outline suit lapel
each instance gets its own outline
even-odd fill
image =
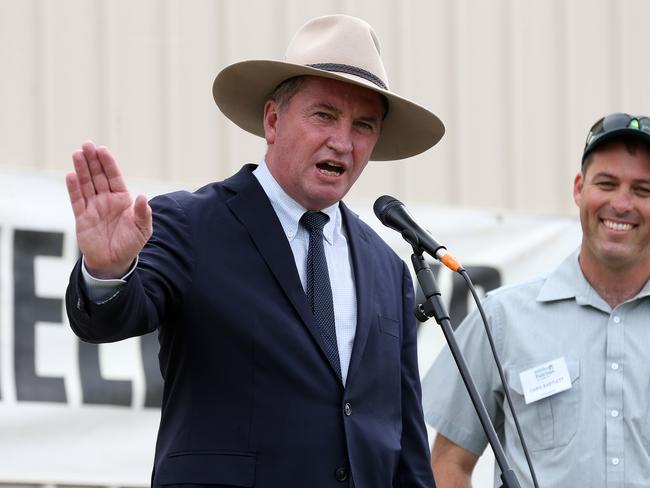
[[[311,334],[323,352],[323,356],[328,357],[324,352],[324,340],[315,325],[312,312],[310,308],[297,271],[294,257],[281,225],[266,194],[257,180],[252,174],[255,165],[248,165],[223,183],[225,187],[235,192],[234,196],[227,200],[227,204],[235,216],[245,227],[259,252]],[[338,375],[335,368],[331,366],[334,374]]]
[[[376,269],[375,255],[372,251],[366,232],[359,223],[359,217],[348,209],[342,202],[340,206],[347,232],[354,270],[355,284],[357,299],[357,323],[354,343],[346,383],[353,377],[357,370],[366,345],[370,328],[373,322],[372,312]]]

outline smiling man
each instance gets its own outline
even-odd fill
[[[580,262],[582,271],[600,296],[613,307],[632,297],[644,286],[650,275],[650,156],[646,142],[619,136],[596,150],[592,146],[585,159],[582,172],[576,176],[574,186],[574,198],[579,208],[583,234]],[[649,119],[642,119],[643,124],[650,124]]]
[[[589,132],[582,159],[582,168],[574,180],[574,198],[579,209],[583,235],[581,247],[548,276],[495,291],[487,296],[484,305],[516,410],[541,488],[603,487],[626,488],[647,486],[650,478],[650,363],[648,359],[650,328],[650,118],[618,113],[601,118]],[[426,420],[438,431],[432,453],[432,463],[438,485],[459,488],[471,487],[471,473],[487,442],[460,378],[450,378],[449,372],[456,369],[446,348],[423,381]],[[459,326],[456,336],[518,479],[525,488],[533,485],[489,348],[480,318],[474,312]],[[495,472],[495,486],[502,485]],[[546,388],[550,383],[561,387]]]
[[[267,153],[259,165],[248,165],[223,182],[209,184],[193,193],[178,192],[156,197],[149,204],[143,196],[132,199],[111,152],[88,141],[73,156],[75,172],[66,177],[83,259],[73,270],[65,301],[72,328],[84,341],[107,342],[158,331],[164,394],[151,486],[198,486],[274,488],[381,487],[432,488],[434,484],[421,405],[411,278],[404,264],[382,240],[341,202],[370,160],[402,159],[426,151],[442,137],[445,128],[434,114],[389,90],[376,35],[367,22],[338,14],[314,19],[303,26],[290,43],[284,61],[258,60],[239,62],[220,71],[213,84],[214,99],[224,114],[243,129],[267,139]]]

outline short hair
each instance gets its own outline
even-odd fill
[[[280,83],[274,90],[269,98],[269,99],[275,101],[279,111],[284,111],[293,97],[301,88],[307,75],[300,75],[288,79]],[[383,106],[382,121],[388,113],[389,107],[388,101],[385,96],[380,94]]]
[[[588,167],[593,160],[594,155],[603,149],[604,149],[618,143],[623,143],[628,154],[635,155],[638,150],[644,150],[650,154],[650,143],[636,137],[622,136],[623,137],[616,138],[606,142],[590,153],[585,159],[582,165],[582,174],[585,175]]]
[[[295,76],[284,81],[277,86],[269,98],[275,102],[276,102],[279,111],[284,111],[295,94],[299,91],[303,84],[306,76]]]

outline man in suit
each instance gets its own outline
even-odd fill
[[[222,112],[243,129],[265,137],[269,149],[260,165],[248,165],[223,182],[210,184],[193,193],[177,192],[147,200],[141,195],[132,200],[111,152],[88,141],[73,156],[75,171],[66,177],[83,258],[72,273],[65,301],[72,328],[83,340],[106,343],[158,330],[164,394],[152,479],[152,486],[333,487],[434,487],[422,414],[411,281],[406,266],[372,230],[340,202],[370,160],[401,159],[427,150],[441,138],[445,128],[435,115],[389,90],[375,34],[367,22],[338,14],[314,19],[301,28],[290,44],[284,61],[246,61],[226,67],[214,80],[213,95]]]

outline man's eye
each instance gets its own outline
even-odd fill
[[[642,187],[637,187],[636,190],[638,194],[644,197],[650,196],[650,187],[640,186]]]
[[[602,181],[594,183],[598,186],[598,187],[605,190],[612,189],[616,186],[615,185],[613,182],[609,181]]]
[[[374,130],[374,125],[371,124],[366,122],[358,121],[355,125],[361,130],[365,132],[373,132]]]
[[[330,120],[333,118],[331,114],[324,112],[316,112],[315,115],[317,117],[324,120]]]

